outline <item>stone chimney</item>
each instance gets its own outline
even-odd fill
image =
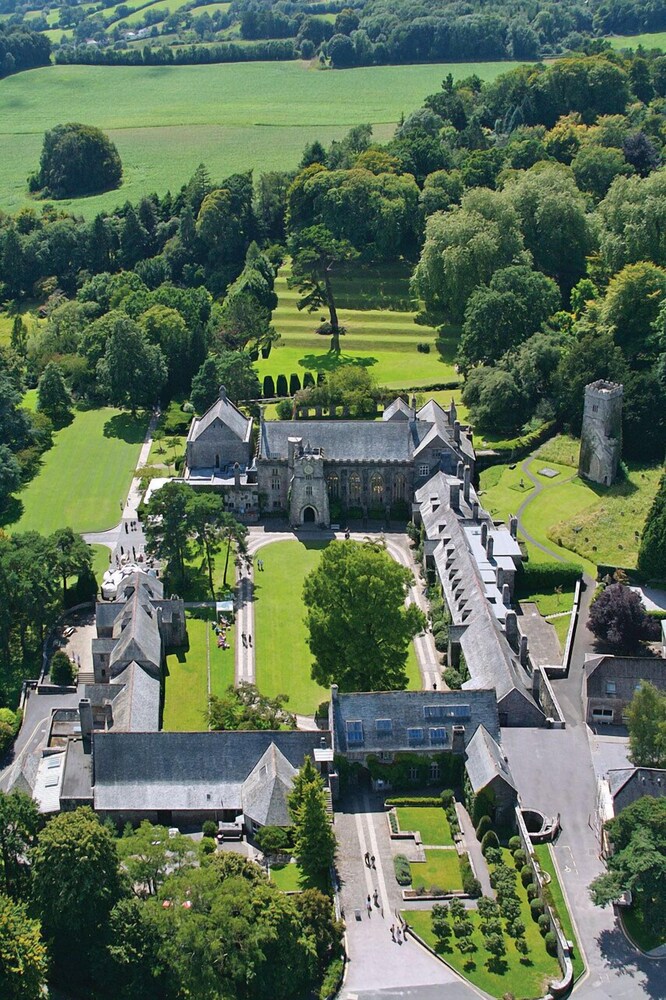
[[[226,388],[223,384],[219,388],[219,399],[223,401],[226,401],[227,397],[227,393]]]
[[[479,513],[479,505],[477,501],[475,501],[472,506],[472,517],[475,522],[478,521]]]
[[[459,480],[463,481],[463,474],[464,470],[463,461],[458,461],[456,469],[456,476]]]
[[[300,454],[302,443],[302,438],[298,437],[288,437],[288,467],[293,470],[296,455]]]
[[[454,426],[457,418],[457,411],[455,403],[452,397],[449,413],[449,421],[452,426]]]
[[[412,421],[416,421],[416,396],[413,394],[411,398],[411,412],[410,416]]]
[[[82,738],[90,738],[93,731],[93,717],[91,700],[84,698],[79,701],[79,712],[81,731]]]
[[[469,465],[465,465],[464,470],[464,497],[467,502],[470,498],[471,474],[471,468]]]
[[[488,561],[493,561],[493,556],[494,542],[492,536],[488,533],[486,548],[487,557]]]
[[[460,445],[461,441],[461,427],[460,422],[456,419],[454,423],[454,441],[456,445]]]
[[[234,485],[238,488],[241,484],[241,478],[240,465],[237,461],[234,465]]]
[[[528,639],[526,635],[522,634],[520,637],[519,654],[520,662],[523,667],[527,667],[528,663]]]
[[[480,537],[482,546],[485,548],[487,544],[488,534],[488,526],[486,521],[483,521],[481,527],[481,533]]]
[[[504,571],[502,567],[498,566],[496,570],[496,580],[497,588],[501,591],[503,587],[504,583]]]
[[[517,616],[515,610],[510,610],[506,612],[505,621],[505,629],[506,637],[510,645],[515,646],[518,638],[518,631]]]
[[[505,607],[510,607],[511,601],[511,593],[510,588],[508,583],[504,583],[502,587],[502,600]]]
[[[459,509],[460,503],[460,483],[450,483],[450,505],[452,509]]]
[[[452,728],[452,740],[451,749],[454,754],[463,754],[465,750],[465,727],[462,725],[454,725]]]

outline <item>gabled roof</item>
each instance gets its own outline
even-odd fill
[[[285,827],[291,824],[287,801],[297,770],[287,759],[274,743],[272,742],[243,784],[242,791],[242,801],[243,813],[255,822],[263,826],[267,825]]]
[[[607,777],[610,791],[613,798],[614,810],[614,815],[616,815],[633,802],[645,796],[660,798],[666,796],[666,770],[638,767],[613,769],[608,772]]]
[[[195,418],[192,423],[188,435],[188,442],[197,440],[217,419],[225,426],[241,441],[248,441],[250,437],[252,422],[250,418],[245,417],[227,397],[223,387],[221,387],[219,397],[205,413],[199,419]]]
[[[475,794],[490,784],[498,776],[512,788],[516,791],[516,786],[508,764],[505,760],[503,752],[499,744],[495,741],[484,727],[480,725],[466,749],[466,770],[473,790]]]
[[[159,722],[161,687],[159,678],[153,676],[135,662],[131,662],[124,670],[115,677],[113,684],[107,685],[111,690],[122,685],[122,689],[113,702],[113,727],[115,731],[151,732],[159,730]]]
[[[115,676],[122,669],[134,661],[159,678],[162,659],[162,645],[159,627],[157,610],[148,603],[141,603],[139,599],[140,591],[136,591],[132,600],[127,603],[114,623],[113,636],[118,640],[110,657],[111,675]]]
[[[666,659],[658,657],[636,657],[605,655],[586,657],[585,668],[587,697],[607,697],[606,683],[612,680],[615,684],[614,696],[621,700],[630,701],[638,684],[642,681],[648,681],[662,690],[666,690]]]
[[[260,454],[261,459],[286,459],[288,455],[288,439],[293,436],[302,438],[304,449],[310,446],[321,450],[326,460],[393,462],[411,462],[415,448],[429,429],[427,424],[410,423],[400,420],[377,421],[361,420],[291,420],[287,421],[264,421],[261,431]]]
[[[397,397],[394,401],[385,408],[382,415],[382,420],[386,421],[395,420],[408,420],[412,417],[412,412],[410,407],[401,397]]]

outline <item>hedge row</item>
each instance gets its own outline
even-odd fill
[[[387,798],[384,803],[389,806],[416,807],[442,807],[442,801],[440,797],[431,796],[433,797],[397,797]]]
[[[576,583],[582,578],[582,570],[578,564],[571,562],[545,563],[530,563],[523,565],[517,574],[516,585],[517,595],[524,594],[532,594],[538,592],[549,592],[560,586],[567,590],[574,590]]]

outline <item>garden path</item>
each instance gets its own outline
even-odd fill
[[[534,485],[534,490],[530,492],[529,496],[523,501],[518,509],[516,514],[521,535],[527,541],[532,545],[549,556],[560,562],[565,562],[564,557],[536,540],[525,528],[523,520],[523,514],[528,505],[533,502],[540,493],[546,488],[544,484],[535,477],[528,467],[534,456],[530,455],[521,464],[521,470],[530,480]],[[559,482],[568,482],[576,476],[575,472],[572,476]]]

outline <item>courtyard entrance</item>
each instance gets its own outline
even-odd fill
[[[316,517],[316,513],[313,507],[309,506],[304,509],[303,514],[303,523],[315,523]]]

